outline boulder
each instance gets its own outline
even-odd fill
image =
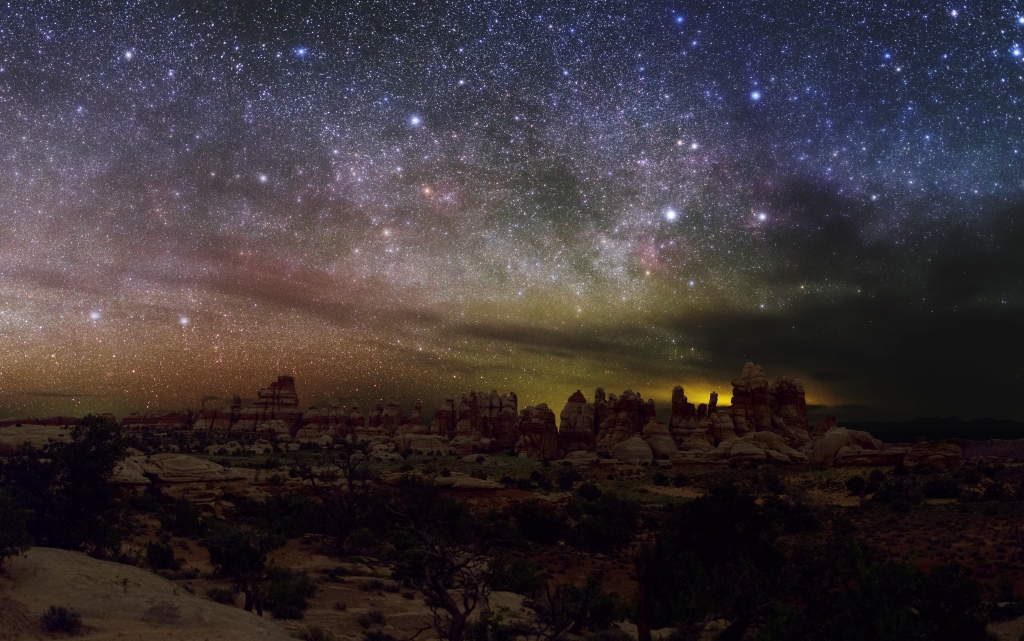
[[[669,431],[668,425],[662,421],[655,419],[651,419],[644,428],[642,434],[643,438],[650,447],[655,458],[662,459],[669,459],[678,452],[678,448]]]
[[[653,461],[654,455],[653,450],[641,436],[637,434],[621,442],[615,444],[611,449],[611,457],[619,461],[634,463],[650,462]]]

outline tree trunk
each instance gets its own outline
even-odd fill
[[[637,577],[637,627],[638,641],[651,641],[650,612],[650,598],[648,586],[646,584],[648,580],[647,569],[641,555],[635,559],[635,569]]]

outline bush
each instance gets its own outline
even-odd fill
[[[378,630],[364,632],[363,641],[398,641],[398,639],[394,636]]]
[[[930,498],[956,498],[960,492],[960,485],[958,481],[952,477],[942,476],[929,478],[922,486],[922,492],[925,497]]]
[[[269,584],[267,591],[268,603],[273,617],[279,619],[302,619],[304,610],[308,607],[307,599],[315,595],[316,585],[311,581],[306,573],[295,573],[282,568],[272,568],[268,573]]]
[[[865,491],[868,483],[864,478],[859,475],[856,475],[846,480],[845,486],[850,493],[857,496],[862,495]]]
[[[489,569],[488,583],[494,590],[507,591],[526,596],[530,596],[540,591],[544,584],[544,579],[540,576],[538,568],[527,560],[506,555],[500,555],[491,562]]]
[[[311,626],[305,630],[300,638],[306,641],[333,641],[333,635],[319,626]]]
[[[357,618],[357,622],[361,627],[366,628],[376,624],[380,625],[385,622],[385,616],[383,612],[379,610],[371,610],[361,614]]]
[[[583,478],[578,471],[571,465],[561,467],[557,472],[555,482],[559,489],[564,490],[571,490],[574,484]]]
[[[588,501],[595,501],[602,495],[602,491],[595,485],[591,483],[583,483],[577,490],[577,495],[581,498]]]
[[[668,475],[664,472],[658,469],[652,476],[652,483],[656,486],[663,487],[668,486],[669,482]]]
[[[678,488],[685,487],[690,485],[690,480],[687,475],[682,473],[678,473],[673,479],[673,485]]]
[[[236,600],[237,592],[231,589],[217,588],[211,588],[206,593],[208,598],[218,603],[228,605],[234,605]]]
[[[60,606],[50,606],[40,617],[41,624],[46,631],[52,633],[62,633],[74,636],[78,635],[82,633],[82,622],[81,617],[78,613],[71,609]]]
[[[175,558],[172,546],[168,544],[156,542],[151,542],[147,544],[146,553],[146,559],[147,563],[151,568],[161,570],[176,570],[182,565],[182,560]]]
[[[22,549],[27,546],[30,540],[24,519],[19,506],[16,501],[0,489],[0,567],[7,557],[17,554]]]
[[[553,487],[550,479],[539,471],[537,470],[533,470],[530,475],[529,480],[542,489],[549,490]]]
[[[554,510],[542,507],[535,501],[523,503],[516,507],[512,514],[518,530],[525,538],[538,543],[551,545],[556,543],[564,536],[568,526],[563,515]]]

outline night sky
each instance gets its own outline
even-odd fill
[[[728,400],[729,382],[749,359],[804,381],[815,412],[835,411],[844,419],[894,419],[943,414],[1024,419],[1024,2],[841,2],[340,2],[311,8],[282,2],[36,2],[0,6],[0,416],[198,407],[200,397],[254,393],[281,373],[295,374],[302,405],[397,396],[407,408],[471,390],[516,390],[521,404],[547,402],[557,411],[575,389],[633,390],[664,403],[677,383],[698,403],[714,388]]]

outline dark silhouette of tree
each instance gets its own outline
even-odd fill
[[[0,489],[0,571],[2,571],[3,563],[7,558],[16,554],[29,545],[30,541],[21,506],[8,494]]]
[[[475,518],[464,503],[441,494],[432,484],[410,477],[404,477],[387,501],[388,520],[379,522],[394,550],[391,556],[395,566],[394,576],[421,591],[433,615],[433,628],[441,638],[450,641],[463,641],[471,634],[470,617],[478,610],[485,621],[489,615],[488,555],[506,540],[500,528],[508,526],[487,518]]]
[[[119,545],[116,527],[119,516],[115,490],[109,482],[116,464],[125,456],[126,446],[118,426],[105,418],[91,415],[79,420],[72,430],[72,442],[51,444],[46,452],[26,447],[21,448],[9,460],[3,471],[3,485],[26,511],[28,529],[36,544],[85,551],[95,556],[103,556]]]
[[[238,528],[224,524],[216,527],[214,533],[203,541],[209,552],[211,563],[219,575],[232,581],[238,591],[245,596],[244,610],[251,612],[254,608],[258,615],[262,616],[266,599],[267,559],[268,553],[282,546],[284,541],[280,538],[245,528]]]
[[[372,496],[378,481],[366,465],[368,458],[368,442],[347,438],[336,443],[332,449],[322,452],[317,456],[295,456],[290,471],[290,477],[302,479],[309,491],[322,505],[319,533],[329,538],[337,549],[344,549],[346,543],[353,532],[366,526],[368,516],[375,508]]]

